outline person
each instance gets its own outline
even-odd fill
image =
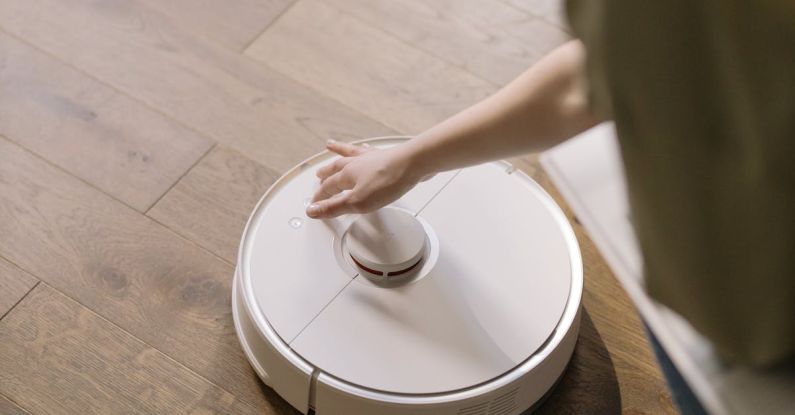
[[[577,38],[557,48],[498,92],[396,147],[378,150],[332,141],[326,146],[343,157],[317,172],[322,183],[306,213],[313,218],[328,218],[347,213],[372,211],[393,202],[429,174],[547,149],[607,119],[615,122],[627,178],[633,221],[644,258],[644,276],[648,295],[686,318],[728,362],[763,369],[791,361],[795,350],[795,169],[791,167],[795,149],[795,6],[784,0],[749,2],[734,0],[641,2],[629,0],[569,0],[566,11]]]

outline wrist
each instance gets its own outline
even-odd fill
[[[421,144],[415,137],[396,147],[398,155],[405,167],[406,176],[413,181],[417,182],[430,175],[437,173],[433,168],[427,156],[427,152]]]

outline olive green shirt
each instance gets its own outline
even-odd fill
[[[795,0],[640,1],[636,0],[569,0],[567,8],[573,31],[584,42],[587,53],[586,78],[593,111],[615,120],[626,171],[634,223],[644,257],[646,286],[650,296],[685,317],[695,328],[712,341],[719,353],[731,360],[747,364],[768,366],[792,358],[795,352],[795,118]]]

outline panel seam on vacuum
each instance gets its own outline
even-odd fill
[[[350,285],[352,281],[359,277],[359,274],[357,274],[347,282],[309,321],[294,337],[286,342],[290,347],[294,341],[304,332],[306,328],[310,326],[319,315],[322,314],[325,309]]]
[[[458,176],[462,169],[458,169],[453,175],[439,190],[435,192],[431,198],[425,203],[420,207],[414,215],[415,217],[419,215],[441,192]]]

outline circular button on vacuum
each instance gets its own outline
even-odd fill
[[[353,222],[343,238],[343,246],[355,264],[366,276],[378,279],[383,279],[405,275],[417,267],[422,260],[426,250],[426,235],[423,226],[410,212],[392,207],[386,207],[377,211],[363,215]]]

